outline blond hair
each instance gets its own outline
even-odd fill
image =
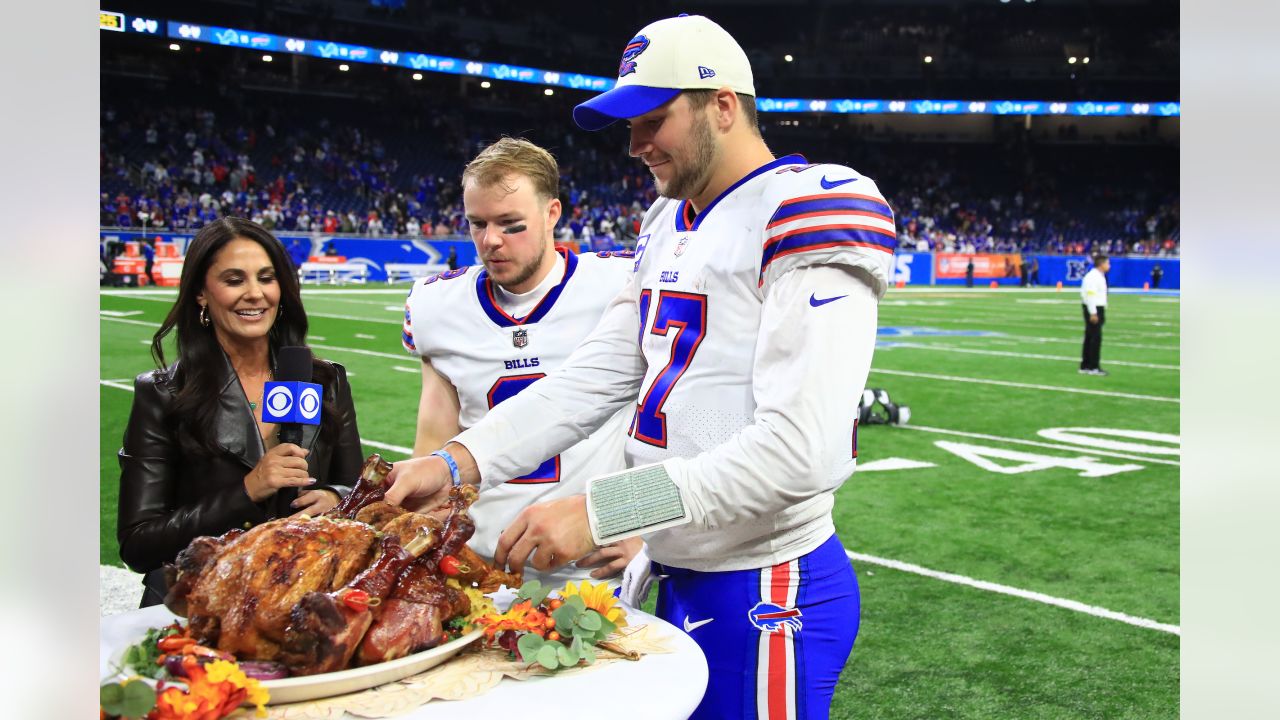
[[[504,136],[480,152],[465,168],[461,177],[462,185],[472,180],[480,187],[490,187],[504,182],[508,175],[515,173],[528,177],[533,183],[533,189],[542,201],[546,202],[559,197],[559,173],[557,161],[548,151],[524,139]],[[511,192],[515,188],[506,188]]]

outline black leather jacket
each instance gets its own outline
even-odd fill
[[[297,488],[284,488],[267,500],[255,503],[247,495],[243,480],[266,452],[246,398],[225,355],[225,381],[217,399],[216,434],[224,453],[213,458],[189,456],[181,447],[168,417],[175,391],[170,382],[172,367],[162,376],[154,370],[136,377],[134,401],[119,458],[121,470],[117,533],[121,557],[131,569],[148,575],[143,606],[161,602],[164,585],[160,570],[197,536],[221,534],[231,528],[248,527],[296,512],[290,505],[298,495]],[[325,388],[325,398],[338,408],[337,443],[329,444],[319,440],[319,426],[304,425],[301,446],[311,451],[307,458],[310,476],[318,479],[313,488],[330,488],[345,496],[358,475],[363,460],[354,406],[343,366],[333,363],[336,381]]]

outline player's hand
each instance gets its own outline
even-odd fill
[[[579,560],[575,563],[578,568],[596,568],[590,575],[593,579],[603,579],[615,576],[622,572],[628,565],[633,557],[640,551],[644,544],[643,539],[639,536],[615,542],[600,548]]]
[[[291,507],[299,510],[290,517],[297,517],[304,514],[315,517],[335,507],[339,501],[339,496],[336,491],[329,489],[315,489],[302,493],[291,503]]]
[[[255,502],[261,502],[273,496],[279,489],[287,487],[305,487],[317,481],[309,476],[308,465],[305,459],[309,451],[293,443],[281,443],[265,453],[254,467],[244,479],[245,490],[250,499]]]
[[[526,507],[499,537],[494,557],[494,565],[500,568],[507,566],[512,573],[521,573],[527,564],[541,571],[552,570],[590,554],[596,547],[591,535],[587,514],[585,494],[568,497]]]
[[[403,506],[409,510],[433,509],[444,503],[452,486],[452,477],[448,467],[443,459],[437,456],[427,456],[395,462],[386,480],[390,485],[385,494],[385,501],[390,504]]]
[[[1099,321],[1098,315],[1096,313],[1089,316],[1089,322],[1092,324],[1097,324]]]

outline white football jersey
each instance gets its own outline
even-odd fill
[[[692,457],[721,445],[753,423],[756,401],[753,377],[763,304],[770,284],[790,269],[814,265],[843,265],[863,269],[871,278],[877,298],[886,291],[896,237],[893,214],[872,180],[847,167],[829,164],[809,165],[801,156],[782,157],[746,176],[694,217],[689,202],[660,198],[646,215],[637,242],[637,286],[642,327],[641,348],[647,367],[625,446],[629,467],[677,457]],[[683,526],[645,536],[653,558],[688,568],[704,564],[711,549],[720,557],[763,556],[788,544],[816,545],[830,536],[834,490],[804,499],[768,520],[773,529],[745,530],[737,542],[725,542],[732,533]],[[831,473],[843,479],[855,469],[857,398],[849,397],[843,457],[823,458]],[[807,300],[816,307],[829,300],[815,296]]]
[[[464,430],[478,423],[492,407],[509,399],[561,365],[569,355],[596,326],[606,306],[631,278],[635,256],[630,252],[566,254],[563,277],[523,319],[509,316],[495,300],[495,286],[482,266],[460,268],[416,282],[407,299],[402,341],[406,351],[429,360],[436,371],[456,389],[460,404],[459,423]],[[491,559],[499,536],[525,506],[584,492],[586,479],[624,467],[623,445],[629,408],[574,446],[544,461],[535,471],[485,490],[470,510],[477,527],[470,546]],[[590,572],[571,564],[548,576],[526,568],[526,575],[550,583],[586,578]],[[538,417],[522,418],[533,425]]]

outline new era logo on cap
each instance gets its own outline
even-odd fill
[[[612,89],[577,106],[573,113],[575,122],[586,130],[599,130],[619,119],[633,118],[651,111],[675,98],[681,90],[730,88],[737,93],[754,97],[755,91],[750,64],[745,52],[729,33],[708,18],[696,15],[682,15],[657,21],[645,27],[628,42],[622,53],[617,83]]]

